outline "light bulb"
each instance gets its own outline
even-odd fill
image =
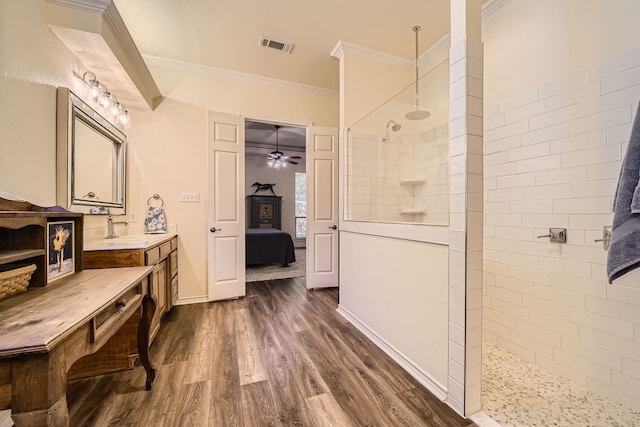
[[[101,96],[100,99],[99,103],[102,107],[107,108],[109,108],[112,102],[112,96],[110,92],[108,91],[104,91]]]
[[[111,107],[111,109],[110,111],[113,116],[119,116],[120,113],[121,115],[122,107],[120,103],[121,102],[115,101]]]

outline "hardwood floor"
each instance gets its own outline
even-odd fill
[[[151,391],[144,391],[144,370],[140,367],[121,373],[69,382],[67,397],[73,426],[286,426],[472,426],[472,422],[462,418],[426,390],[337,313],[338,289],[306,291],[303,278],[247,283],[247,297],[235,300],[174,307],[162,323],[161,330],[149,352],[159,373]]]

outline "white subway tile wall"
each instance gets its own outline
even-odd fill
[[[553,372],[634,409],[640,411],[640,274],[634,272],[609,285],[606,278],[606,253],[596,239],[602,237],[602,226],[612,224],[611,207],[619,173],[630,135],[633,120],[640,97],[640,56],[636,52],[585,69],[485,108],[484,228],[483,339]],[[567,244],[552,243],[536,236],[546,234],[549,227],[567,227]]]
[[[355,220],[390,222],[403,222],[446,225],[449,220],[449,150],[448,123],[425,131],[417,135],[390,134],[388,142],[382,142],[382,136],[377,133],[351,132],[347,142],[348,146],[346,185],[347,202],[345,207],[348,219]]]

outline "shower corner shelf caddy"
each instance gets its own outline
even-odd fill
[[[426,213],[426,208],[422,207],[424,208],[402,208],[400,212],[403,215],[425,215]]]
[[[421,185],[426,184],[426,178],[416,178],[412,179],[408,179],[400,180],[400,185],[413,186]]]

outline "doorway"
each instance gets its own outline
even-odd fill
[[[294,249],[295,261],[283,267],[280,261],[263,258],[257,259],[267,262],[256,264],[247,259],[246,282],[307,276],[306,275],[306,128],[287,124],[246,119],[245,124],[245,181],[247,204],[246,220],[248,229],[255,228],[276,228],[289,235]],[[286,236],[272,236],[279,251],[281,245],[285,245]],[[246,242],[248,253],[252,251],[250,238]],[[270,208],[271,201],[278,205]],[[263,206],[264,212],[258,207]],[[266,206],[262,202],[268,202]]]

